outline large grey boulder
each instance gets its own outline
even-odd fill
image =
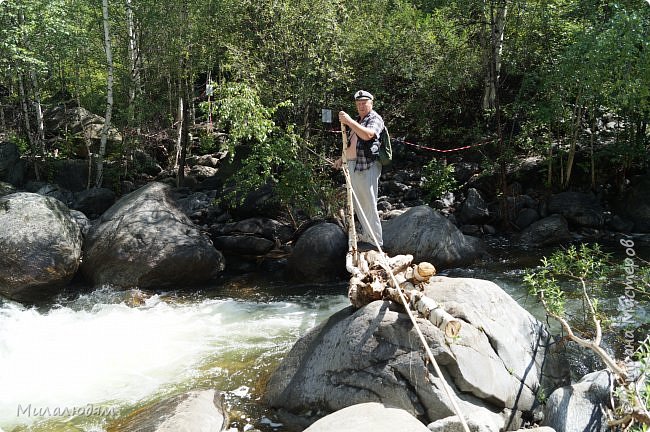
[[[420,432],[429,432],[429,429],[405,410],[385,406],[379,403],[371,402],[355,405],[342,409],[323,418],[317,421],[303,432],[365,432],[369,431],[376,432],[393,432],[397,431]]]
[[[483,253],[483,248],[481,242],[478,238],[464,235],[461,231],[441,214],[427,206],[414,207],[399,216],[384,222],[383,229],[384,250],[390,255],[409,254],[414,255],[414,262],[429,261],[438,268],[447,268],[471,263]]]
[[[348,248],[347,236],[338,225],[331,223],[321,223],[308,228],[297,240],[288,263],[288,270],[295,278],[311,281],[324,281],[338,278],[345,274],[345,258]]]
[[[523,208],[519,213],[516,218],[515,223],[520,229],[524,229],[540,219],[540,216],[536,209],[528,208]]]
[[[88,233],[84,245],[84,257],[81,269],[85,277],[96,286],[107,285],[123,289],[135,287],[143,288],[186,287],[207,282],[215,277],[224,267],[223,255],[215,249],[210,241],[175,204],[170,195],[170,188],[160,183],[151,183],[123,197],[104,213]]]
[[[546,403],[544,411],[544,425],[549,426],[558,431],[567,432],[604,432],[609,430],[605,411],[609,406],[613,384],[613,376],[608,370],[601,370],[584,376],[579,382],[572,385],[559,388],[550,395]]]
[[[265,400],[269,405],[298,414],[317,408],[330,412],[359,403],[376,402],[405,410],[425,422],[433,422],[456,414],[443,390],[442,383],[426,360],[415,331],[408,317],[389,302],[376,301],[358,310],[349,307],[332,316],[298,341],[273,374],[268,384]],[[484,422],[498,429],[514,430],[519,427],[522,413],[532,411],[537,389],[544,388],[547,392],[566,382],[567,373],[562,363],[547,350],[551,339],[544,326],[494,283],[482,280],[435,277],[425,287],[426,294],[463,322],[458,339],[448,340],[442,331],[428,321],[418,319],[418,323],[447,381],[455,392],[462,411],[470,413],[480,411]]]
[[[165,399],[152,405],[140,409],[126,419],[117,421],[112,424],[109,430],[119,430],[123,432],[217,432],[224,431],[228,425],[228,416],[224,404],[223,393],[213,390],[204,390],[200,391],[191,391]]]
[[[522,246],[528,248],[558,244],[570,239],[571,237],[566,219],[560,215],[556,214],[537,221],[525,228],[520,234],[519,241]]]
[[[58,200],[32,193],[22,192],[0,197],[0,283],[0,294],[19,301],[37,301],[56,292],[73,278],[79,266],[82,247],[82,232],[71,216],[68,208]]]
[[[604,220],[603,209],[599,201],[593,194],[589,194],[569,191],[560,193],[552,196],[549,200],[548,205],[548,212],[560,214],[566,218],[569,222],[579,226],[593,227],[597,228],[603,226]]]
[[[44,112],[44,120],[48,137],[63,140],[68,140],[71,136],[73,146],[69,149],[74,152],[76,156],[85,158],[88,157],[88,152],[85,139],[91,140],[91,151],[96,154],[98,152],[101,139],[101,134],[106,119],[89,111],[82,107],[73,107],[65,109],[63,106],[57,106]],[[116,127],[110,126],[107,132],[107,154],[115,150],[122,141],[122,136]]]

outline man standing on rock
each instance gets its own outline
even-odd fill
[[[380,144],[380,135],[384,127],[383,119],[373,108],[374,96],[370,93],[360,89],[354,95],[358,116],[355,120],[343,111],[339,111],[339,119],[343,127],[347,126],[349,130],[348,146],[345,153],[350,174],[352,187],[359,201],[360,207],[354,199],[354,206],[363,229],[360,239],[364,242],[377,246],[383,245],[381,224],[377,208],[378,182],[381,172],[381,165],[378,160]],[[333,163],[335,168],[342,168],[342,159],[340,158]],[[373,233],[378,242],[376,245],[371,233]],[[366,216],[368,223],[361,215],[361,211]]]

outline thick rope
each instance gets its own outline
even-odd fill
[[[398,292],[403,305],[418,335],[419,339],[425,350],[428,357],[443,385],[443,388],[449,399],[456,414],[459,418],[465,432],[471,432],[457,402],[453,391],[446,381],[438,364],[416,320],[409,307],[409,303],[405,297],[402,291],[399,287],[399,283],[396,279],[386,259],[386,256],[381,247],[378,240],[372,230],[370,233],[380,253],[381,257],[380,264],[391,277],[394,286]],[[364,220],[366,226],[370,226],[369,222],[361,206],[357,196],[350,182],[348,188],[358,207],[358,213]],[[346,178],[346,182],[350,181],[348,172]]]

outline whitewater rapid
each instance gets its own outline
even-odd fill
[[[339,295],[317,296],[308,300],[302,299],[262,302],[227,299],[170,299],[154,295],[137,307],[123,302],[108,302],[99,294],[89,294],[66,306],[58,305],[42,310],[11,303],[0,304],[0,430],[44,420],[55,413],[63,418],[75,409],[121,409],[147,400],[176,387],[184,388],[195,382],[211,381],[215,374],[227,376],[239,371],[228,370],[244,357],[261,356],[286,352],[297,338],[320,321],[348,304],[346,297]],[[202,381],[201,375],[210,375]]]

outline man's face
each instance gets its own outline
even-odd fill
[[[373,105],[373,101],[368,99],[364,100],[357,100],[355,101],[357,110],[361,118],[365,117],[372,109]]]

